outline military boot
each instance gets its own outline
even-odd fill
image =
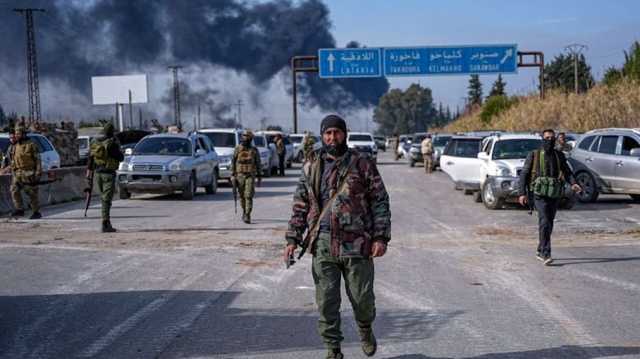
[[[327,354],[326,359],[343,359],[344,357],[342,353],[340,348],[336,348],[338,349],[328,349],[328,353]]]
[[[42,217],[41,213],[36,211],[37,212],[33,212],[31,216],[28,218],[32,220],[38,219],[41,219]]]
[[[243,216],[243,220],[246,224],[250,224],[251,223],[250,214],[246,213],[244,213]]]
[[[102,225],[102,233],[112,233],[116,232],[116,229],[113,228],[109,220],[103,220]]]
[[[371,357],[376,353],[377,347],[377,342],[371,327],[359,328],[359,333],[361,341],[362,349],[365,355]]]
[[[11,214],[12,217],[21,217],[25,215],[25,214],[24,210],[20,209],[16,209],[18,210],[14,210]]]

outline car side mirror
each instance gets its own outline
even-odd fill
[[[127,148],[126,150],[125,148],[125,156],[131,156],[133,154],[133,150],[131,148]]]
[[[206,155],[206,151],[203,149],[198,149],[196,152],[196,157],[198,157]]]
[[[637,157],[639,157],[640,159],[640,148],[632,148],[630,152],[630,156]]]
[[[488,161],[489,159],[489,154],[488,154],[485,152],[480,152],[477,154],[477,158],[484,161]]]

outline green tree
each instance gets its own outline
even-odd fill
[[[475,74],[470,76],[468,88],[468,106],[478,105],[482,105],[483,95],[482,84],[479,79],[479,75]]]
[[[492,96],[488,98],[484,105],[480,114],[480,118],[483,123],[487,125],[491,123],[492,119],[508,109],[517,102],[517,97],[510,98],[501,94],[500,96]]]
[[[433,107],[432,93],[430,89],[422,87],[417,84],[413,84],[404,91],[397,89],[393,89],[381,97],[378,105],[374,111],[374,120],[379,126],[378,132],[387,135],[394,133],[409,133],[423,131],[434,125],[437,111]]]
[[[609,86],[610,86],[616,83],[621,80],[624,76],[623,75],[623,71],[614,67],[609,67],[606,71],[603,78],[603,83]]]
[[[574,77],[575,59],[573,55],[569,54],[560,54],[554,58],[551,62],[544,67],[544,80],[545,88],[557,88],[562,89],[567,92],[574,92]],[[593,86],[594,80],[591,72],[591,68],[586,62],[585,56],[581,54],[578,58],[578,88],[579,92],[583,93]]]
[[[636,41],[631,47],[630,51],[628,52],[625,51],[625,64],[623,65],[622,72],[624,77],[636,80],[640,80],[640,42]]]
[[[505,96],[506,94],[505,87],[506,89],[506,84],[503,80],[501,74],[499,74],[498,77],[494,83],[490,92],[489,97],[498,96]]]

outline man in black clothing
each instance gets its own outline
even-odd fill
[[[570,182],[573,191],[578,192],[582,191],[581,187],[577,184],[562,152],[555,149],[555,133],[552,129],[548,129],[543,132],[543,144],[542,148],[534,151],[529,154],[526,160],[519,179],[519,203],[524,206],[528,203],[529,198],[533,198],[533,203],[538,213],[539,229],[539,242],[536,257],[546,265],[550,265],[553,261],[551,254],[551,236],[559,201],[563,194],[565,182]],[[531,197],[527,197],[527,192],[532,193]]]

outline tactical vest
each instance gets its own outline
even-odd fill
[[[119,160],[112,158],[109,154],[109,148],[113,143],[113,139],[109,138],[102,141],[94,141],[91,145],[90,149],[94,162],[98,168],[102,168],[107,170],[114,171],[118,169],[119,165]]]
[[[10,157],[12,162],[12,170],[17,171],[35,171],[37,166],[38,152],[34,143],[30,140],[24,140],[13,145],[12,144]]]
[[[240,147],[237,153],[236,164],[235,163],[237,173],[250,173],[252,174],[257,172],[257,167],[254,158],[256,149],[253,147],[248,147],[240,146]]]
[[[538,196],[551,198],[554,199],[561,198],[563,194],[564,184],[564,175],[561,168],[559,157],[555,156],[557,166],[559,174],[558,177],[549,177],[546,172],[545,152],[538,150],[534,152],[533,163],[533,167],[531,177],[531,183],[530,188],[531,192]]]

